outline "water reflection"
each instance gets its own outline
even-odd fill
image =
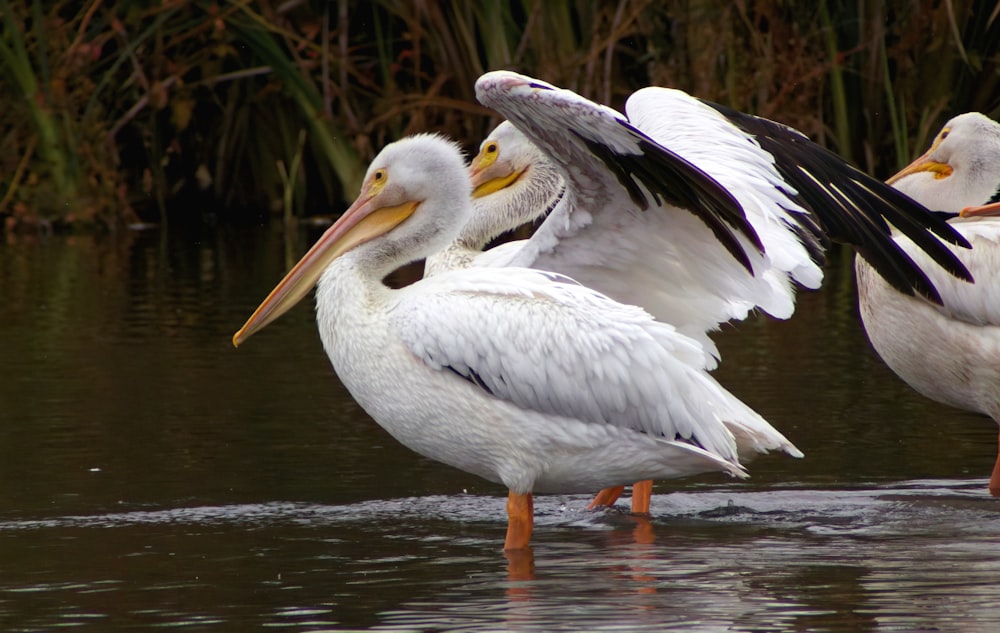
[[[966,624],[1000,621],[1000,608],[993,599],[993,580],[1000,569],[1000,510],[977,481],[912,481],[894,485],[821,490],[794,488],[755,491],[738,484],[656,496],[662,510],[649,520],[656,537],[652,542],[636,543],[634,519],[623,513],[586,511],[588,497],[539,497],[545,519],[537,533],[533,579],[511,577],[496,547],[503,532],[502,497],[465,495],[420,497],[337,506],[282,502],[228,506],[206,506],[0,522],[0,543],[18,539],[19,551],[4,557],[5,572],[0,583],[0,616],[35,617],[22,622],[38,629],[100,617],[139,625],[160,623],[217,624],[235,630],[244,625],[280,625],[303,631],[319,627],[366,627],[395,630],[489,629],[540,630],[649,630],[672,625],[687,630],[783,630],[970,629]]]
[[[538,496],[533,558],[511,561],[502,555],[505,490],[416,456],[387,437],[350,399],[329,370],[308,308],[296,309],[252,343],[234,352],[228,338],[294,259],[277,231],[194,234],[141,233],[110,245],[91,238],[20,240],[0,246],[0,602],[0,629],[40,631],[79,625],[105,631],[167,626],[240,631],[270,626],[293,630],[664,630],[993,630],[1000,621],[994,586],[1000,566],[1000,507],[984,491],[995,448],[995,428],[990,420],[928,402],[900,382],[873,356],[857,324],[848,268],[835,260],[825,292],[802,295],[796,318],[784,324],[762,318],[722,332],[720,380],[759,410],[806,452],[805,460],[766,456],[751,464],[752,480],[742,483],[711,475],[657,485],[648,522],[618,512],[586,513],[587,497]]]

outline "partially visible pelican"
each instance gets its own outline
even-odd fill
[[[908,232],[946,269],[962,276],[962,266],[929,230],[962,244],[944,221],[786,126],[698,100],[681,91],[649,87],[632,94],[626,105],[627,116],[530,77],[500,70],[483,76],[476,85],[479,100],[508,117],[483,143],[470,168],[476,210],[459,239],[445,251],[428,259],[428,274],[459,266],[523,266],[558,272],[625,303],[638,305],[704,345],[707,368],[714,368],[719,352],[707,333],[758,308],[780,319],[793,314],[795,284],[817,289],[822,281],[821,263],[829,238],[853,244],[905,293],[920,292],[936,298],[936,291],[921,271],[891,239],[887,220]],[[532,238],[479,252],[493,238],[552,210]],[[742,459],[772,449],[801,454],[781,435],[740,446]],[[645,481],[633,495],[633,511],[648,511],[650,486]],[[602,491],[594,504],[613,503],[621,490]],[[735,245],[720,227],[727,224],[740,228]],[[726,194],[720,197],[711,183],[720,184]]]
[[[975,285],[958,282],[932,265],[906,237],[896,237],[898,243],[926,269],[941,296],[942,305],[899,293],[860,258],[855,263],[861,316],[871,343],[885,363],[915,390],[938,402],[988,415],[1000,425],[1000,217],[983,217],[1000,211],[1000,124],[979,113],[964,113],[947,122],[928,151],[889,180],[895,187],[932,209],[963,216],[951,220],[950,225],[973,245],[971,250],[953,249],[975,278]],[[1000,497],[1000,460],[998,456],[988,485],[992,495]]]
[[[416,452],[509,488],[506,550],[527,548],[533,526],[533,492],[583,492],[644,479],[672,478],[713,470],[744,478],[733,434],[726,423],[755,428],[768,426],[762,418],[719,385],[705,370],[702,346],[636,307],[621,304],[559,275],[525,268],[471,268],[444,273],[399,289],[389,289],[381,280],[393,269],[446,247],[471,213],[471,186],[457,146],[436,136],[418,135],[386,146],[369,167],[359,198],[299,261],[232,338],[237,345],[287,311],[317,284],[317,320],[323,344],[341,381],[365,410],[396,439]]]

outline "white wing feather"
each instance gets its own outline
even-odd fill
[[[402,292],[391,317],[394,328],[410,351],[433,369],[451,370],[484,387],[493,395],[526,409],[572,417],[588,423],[616,425],[666,438],[689,440],[730,461],[737,462],[735,438],[726,425],[727,418],[739,428],[771,427],[758,415],[723,388],[706,372],[701,345],[637,308],[620,304],[594,291],[536,270],[507,268],[502,271],[475,269],[442,274],[422,281],[420,293]]]
[[[811,259],[808,251],[793,229],[799,224],[793,215],[808,215],[807,211],[788,196],[797,193],[778,173],[773,156],[759,145],[755,139],[738,128],[716,110],[682,91],[658,87],[648,87],[635,92],[626,102],[626,113],[633,124],[652,138],[688,160],[717,180],[739,201],[762,241],[773,268],[774,283],[785,286],[789,275],[795,282],[811,289],[819,288],[823,278],[822,268]]]

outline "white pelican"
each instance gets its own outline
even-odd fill
[[[979,113],[965,113],[950,120],[934,140],[931,149],[888,181],[929,208],[963,216],[950,221],[952,227],[972,244],[972,250],[955,249],[956,254],[976,279],[976,284],[960,283],[929,265],[922,253],[906,237],[898,237],[897,242],[925,267],[939,291],[943,306],[899,293],[861,259],[855,261],[861,317],[873,347],[888,366],[913,388],[933,400],[990,416],[1000,425],[1000,217],[978,217],[1000,209],[1000,125]],[[1000,460],[999,456],[988,485],[992,495],[1000,497]]]
[[[768,423],[722,387],[704,370],[704,353],[699,344],[636,307],[623,305],[557,274],[522,268],[467,268],[430,277],[398,290],[386,287],[381,280],[394,268],[445,248],[471,212],[471,188],[461,154],[453,144],[435,136],[420,135],[388,145],[370,165],[359,198],[299,261],[232,338],[237,345],[287,311],[317,283],[317,320],[323,344],[340,379],[366,411],[397,440],[418,453],[509,487],[506,549],[517,550],[528,546],[532,527],[532,492],[582,492],[644,479],[672,478],[712,470],[744,477],[733,434],[724,422],[758,428]]]
[[[463,265],[492,266],[515,265],[559,272],[625,303],[639,305],[703,344],[708,355],[706,367],[713,368],[719,353],[707,333],[758,308],[778,318],[788,318],[794,310],[794,284],[817,289],[822,281],[821,262],[828,238],[852,243],[904,291],[937,295],[923,273],[891,239],[886,218],[903,227],[952,272],[963,274],[960,264],[927,229],[962,243],[943,221],[884,184],[869,177],[788,127],[700,101],[678,90],[648,87],[631,96],[626,105],[627,118],[611,109],[529,77],[501,70],[483,76],[476,85],[479,99],[508,117],[483,143],[471,166],[476,211],[459,239],[444,252],[428,259],[428,273]],[[542,215],[553,210],[532,238],[478,253],[495,236]],[[801,455],[782,435],[761,439],[758,434],[753,446],[741,451],[741,457],[777,449]],[[644,481],[640,492],[633,491],[633,511],[647,511],[650,486]],[[612,503],[621,490],[602,491],[594,504]],[[737,231],[736,242],[722,228],[728,224]]]

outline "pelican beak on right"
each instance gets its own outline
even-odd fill
[[[1000,215],[1000,202],[996,202],[987,205],[967,207],[961,210],[960,215],[962,217],[974,217],[995,216]]]
[[[945,178],[951,175],[954,170],[949,164],[931,159],[931,157],[936,151],[949,131],[945,129],[937,137],[927,152],[926,152],[896,174],[889,178],[886,183],[891,185],[904,177],[921,172],[929,172],[934,173],[936,179]]]

